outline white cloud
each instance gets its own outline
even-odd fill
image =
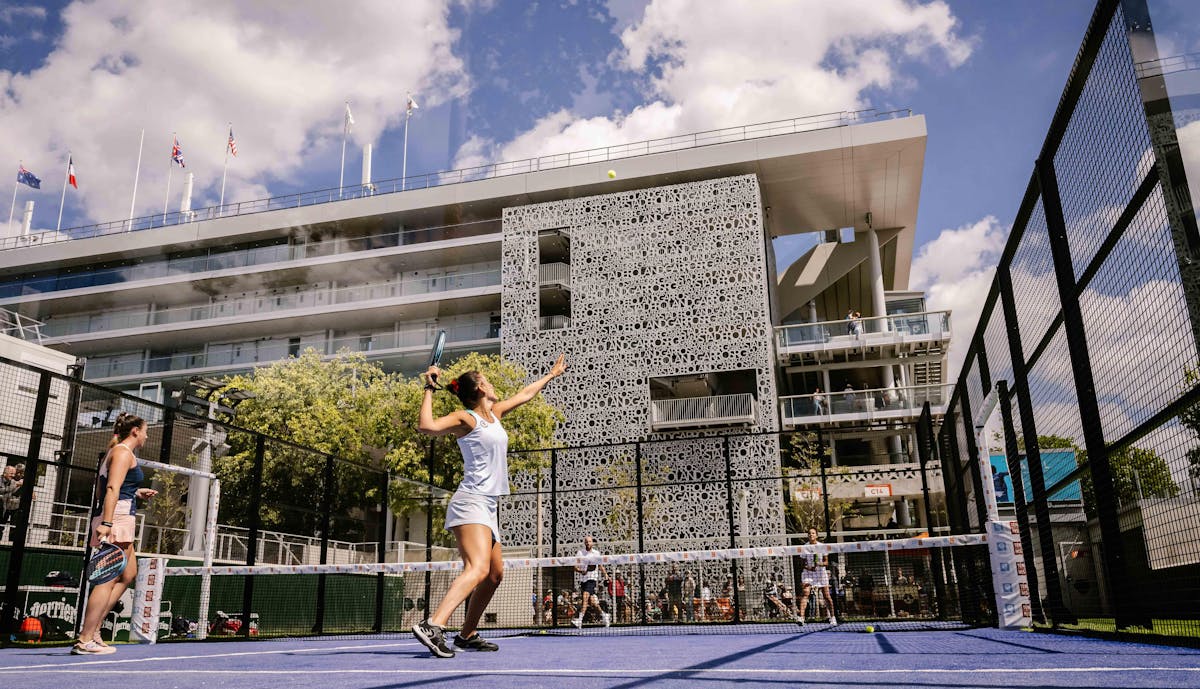
[[[0,8],[0,23],[10,24],[20,17],[27,17],[33,20],[44,20],[46,16],[46,10],[42,7],[30,5],[13,5]]]
[[[969,342],[975,331],[982,308],[993,279],[996,265],[1003,250],[1010,229],[990,215],[982,219],[955,229],[945,229],[934,239],[922,246],[912,264],[910,283],[912,289],[925,290],[927,297],[927,307],[932,310],[952,310],[952,340],[951,344],[948,381],[955,381]]]
[[[639,3],[615,1],[608,10],[621,23],[632,21],[620,34],[622,46],[615,62],[649,82],[647,102],[625,114],[579,119],[566,110],[545,115],[530,130],[507,142],[475,142],[459,155],[459,165],[513,159],[592,148],[721,127],[865,107],[864,91],[872,88],[893,89],[909,82],[897,69],[904,60],[939,60],[956,67],[968,59],[974,42],[959,35],[957,21],[944,2],[913,3],[902,0],[844,0],[833,4],[779,0],[748,3],[706,3],[700,12],[696,4],[678,0],[652,0],[638,15]]]
[[[408,89],[422,94],[422,105],[434,105],[466,92],[466,74],[452,47],[458,35],[449,26],[446,0],[362,1],[347,7],[313,0],[278,6],[220,0],[191,6],[125,0],[73,3],[62,10],[63,33],[41,67],[25,75],[0,70],[0,160],[21,160],[44,179],[43,192],[31,192],[38,202],[37,225],[55,213],[68,148],[73,153],[80,185],[77,195],[93,221],[117,220],[127,216],[140,128],[146,128],[146,146],[139,185],[137,215],[161,211],[171,133],[177,131],[196,181],[196,204],[217,201],[228,121],[233,121],[240,155],[229,167],[226,202],[265,196],[264,180],[286,179],[311,170],[316,162],[329,167],[328,185],[336,184],[344,99],[352,102],[356,119],[354,156],[346,155],[351,179],[357,174],[357,145],[376,139],[386,126],[400,123]],[[178,208],[181,177],[176,172],[171,207]]]

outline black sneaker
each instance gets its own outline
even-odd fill
[[[436,626],[427,620],[415,624],[412,628],[415,637],[437,657],[447,658],[454,657],[455,651],[446,644],[443,628]]]
[[[485,640],[477,633],[471,637],[465,640],[461,635],[456,635],[453,641],[454,646],[464,650],[483,651],[491,652],[492,651],[498,651],[498,645]]]

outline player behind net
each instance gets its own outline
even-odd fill
[[[581,606],[577,616],[572,618],[571,622],[576,628],[580,628],[589,607],[593,607],[598,612],[605,627],[609,626],[611,622],[610,615],[602,609],[596,592],[598,583],[602,579],[607,582],[608,576],[607,572],[602,564],[593,563],[575,565],[576,575],[581,592]],[[576,557],[598,556],[602,554],[596,549],[594,539],[591,535],[585,536],[583,549],[577,552]]]
[[[426,383],[417,427],[421,433],[432,436],[455,435],[464,460],[463,478],[447,506],[445,527],[453,532],[464,563],[464,570],[453,582],[432,616],[414,625],[413,633],[436,657],[454,657],[456,651],[445,641],[444,628],[454,610],[469,596],[470,600],[462,628],[452,644],[463,650],[496,651],[498,646],[481,638],[477,632],[478,622],[502,579],[503,564],[498,523],[498,496],[509,494],[507,459],[508,435],[499,421],[510,411],[532,400],[550,381],[564,373],[567,366],[561,354],[548,373],[506,400],[500,400],[491,382],[479,371],[467,371],[446,386],[458,397],[465,409],[434,419],[432,409],[432,399],[440,369],[434,364],[425,372]]]
[[[801,576],[802,586],[801,599],[799,609],[799,624],[805,624],[805,615],[810,597],[814,589],[818,589],[821,594],[829,612],[829,625],[837,625],[832,599],[830,593],[830,580],[828,570],[828,557],[814,553],[803,555],[805,565]],[[808,545],[816,545],[820,543],[817,529],[809,527],[808,532]]]

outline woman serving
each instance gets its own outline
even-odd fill
[[[419,416],[418,431],[431,436],[454,435],[464,458],[463,478],[448,505],[445,526],[452,531],[464,563],[464,570],[454,581],[431,617],[413,626],[414,636],[438,657],[453,657],[456,651],[445,641],[444,628],[454,610],[469,596],[470,600],[462,628],[453,641],[454,646],[465,650],[496,651],[498,646],[479,637],[476,627],[504,574],[498,519],[498,496],[510,494],[507,464],[508,435],[499,422],[508,412],[532,400],[548,383],[566,371],[565,357],[560,355],[548,374],[504,401],[499,399],[492,385],[480,371],[467,371],[446,386],[459,398],[465,408],[436,419],[432,415],[432,399],[440,369],[432,365],[425,374],[426,384]]]

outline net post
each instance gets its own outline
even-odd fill
[[[1030,601],[1032,616],[1035,621],[1044,624],[1046,619],[1041,603],[1039,582],[1034,560],[1031,531],[1024,488],[1024,481],[1021,469],[1019,448],[1012,416],[1011,397],[1007,380],[999,380],[996,387],[999,399],[1004,434],[1007,465],[1013,488],[1014,506],[1023,553],[1022,555],[1030,592]]]
[[[426,530],[425,563],[432,562],[433,498],[432,490],[430,491],[426,501]],[[426,459],[429,484],[434,486],[435,437],[430,437],[428,446]],[[433,613],[430,609],[431,599],[432,572],[427,569],[424,574],[424,615],[427,617]]]
[[[729,435],[723,435],[723,457],[725,468],[725,478],[727,498],[726,507],[730,549],[736,548],[736,535],[733,499],[732,468]],[[741,615],[739,599],[739,580],[736,560],[730,560],[730,571],[732,576],[731,601],[733,617],[732,623],[737,624],[741,619]]]
[[[380,474],[380,518],[377,530],[377,562],[386,563],[387,543],[387,526],[390,519],[390,500],[389,496],[390,478],[390,470],[384,469]],[[384,620],[384,600],[386,593],[386,575],[381,571],[376,576],[376,590],[373,631],[377,633],[383,632]]]
[[[327,564],[332,505],[334,485],[334,459],[333,454],[326,455],[323,480],[323,492],[321,510],[322,525],[321,534],[319,564],[323,565]],[[322,573],[318,575],[315,617],[313,630],[315,634],[323,634],[324,620],[326,601],[326,592],[327,574]]]
[[[550,501],[551,523],[550,548],[552,557],[558,557],[558,513],[557,490],[558,485],[557,476],[558,460],[557,449],[552,448],[550,463],[550,486],[551,494]],[[552,575],[551,598],[552,616],[551,627],[558,627],[559,610],[557,590],[559,589],[557,578]]]
[[[635,473],[636,495],[637,529],[638,553],[644,553],[644,521],[643,498],[643,475],[641,441],[635,441]],[[646,587],[644,563],[638,563],[640,606],[639,614],[643,624],[648,624],[646,605]]]
[[[261,511],[263,473],[265,452],[265,436],[256,433],[255,455],[252,468],[250,505],[246,566],[251,567],[256,565],[259,534],[261,523],[260,515]],[[246,575],[243,580],[242,623],[239,634],[249,637],[253,603],[254,575]],[[198,623],[198,638],[204,638],[207,631],[208,619],[200,619]]]
[[[932,446],[932,416],[930,403],[925,401],[917,425],[917,449],[927,531],[933,534],[934,522],[932,515],[931,499],[928,478],[929,463]],[[931,558],[930,567],[934,585],[939,620],[947,620],[946,589],[943,573],[943,554],[934,550],[935,555]]]
[[[1063,328],[1067,341],[1084,439],[1088,467],[1092,481],[1110,591],[1117,593],[1112,598],[1116,630],[1142,623],[1149,625],[1149,616],[1139,612],[1128,594],[1136,589],[1130,586],[1118,514],[1118,496],[1116,491],[1096,395],[1086,331],[1084,324],[1053,160],[1042,158],[1036,164],[1037,182],[1041,195],[1056,279],[1062,304]],[[1042,543],[1044,561],[1047,549],[1053,557],[1053,541]],[[1060,600],[1054,602],[1056,608],[1063,605]]]
[[[39,375],[39,382],[25,459],[26,467],[26,482],[22,487],[16,520],[12,534],[12,546],[7,575],[2,619],[0,617],[0,644],[6,644],[12,633],[17,631],[14,627],[15,613],[19,608],[20,593],[19,589],[28,531],[29,518],[32,507],[34,491],[41,467],[41,450],[52,378],[50,371],[41,371]]]
[[[966,385],[962,385],[963,392],[959,400],[962,407],[961,421],[967,445],[967,469],[970,473],[974,494],[975,509],[980,531],[987,531],[988,517],[984,489],[980,467],[980,450],[977,445],[969,394],[966,393]],[[966,381],[967,377],[965,371],[960,380]]]
[[[202,562],[206,572],[201,576],[198,615],[199,620],[207,619],[211,596],[211,574],[208,570],[212,566],[215,554],[216,544],[216,532],[220,501],[220,481],[214,478],[210,482],[209,496],[205,527],[205,548]],[[248,628],[249,623],[244,614],[242,624]],[[200,625],[198,620],[198,629]]]

